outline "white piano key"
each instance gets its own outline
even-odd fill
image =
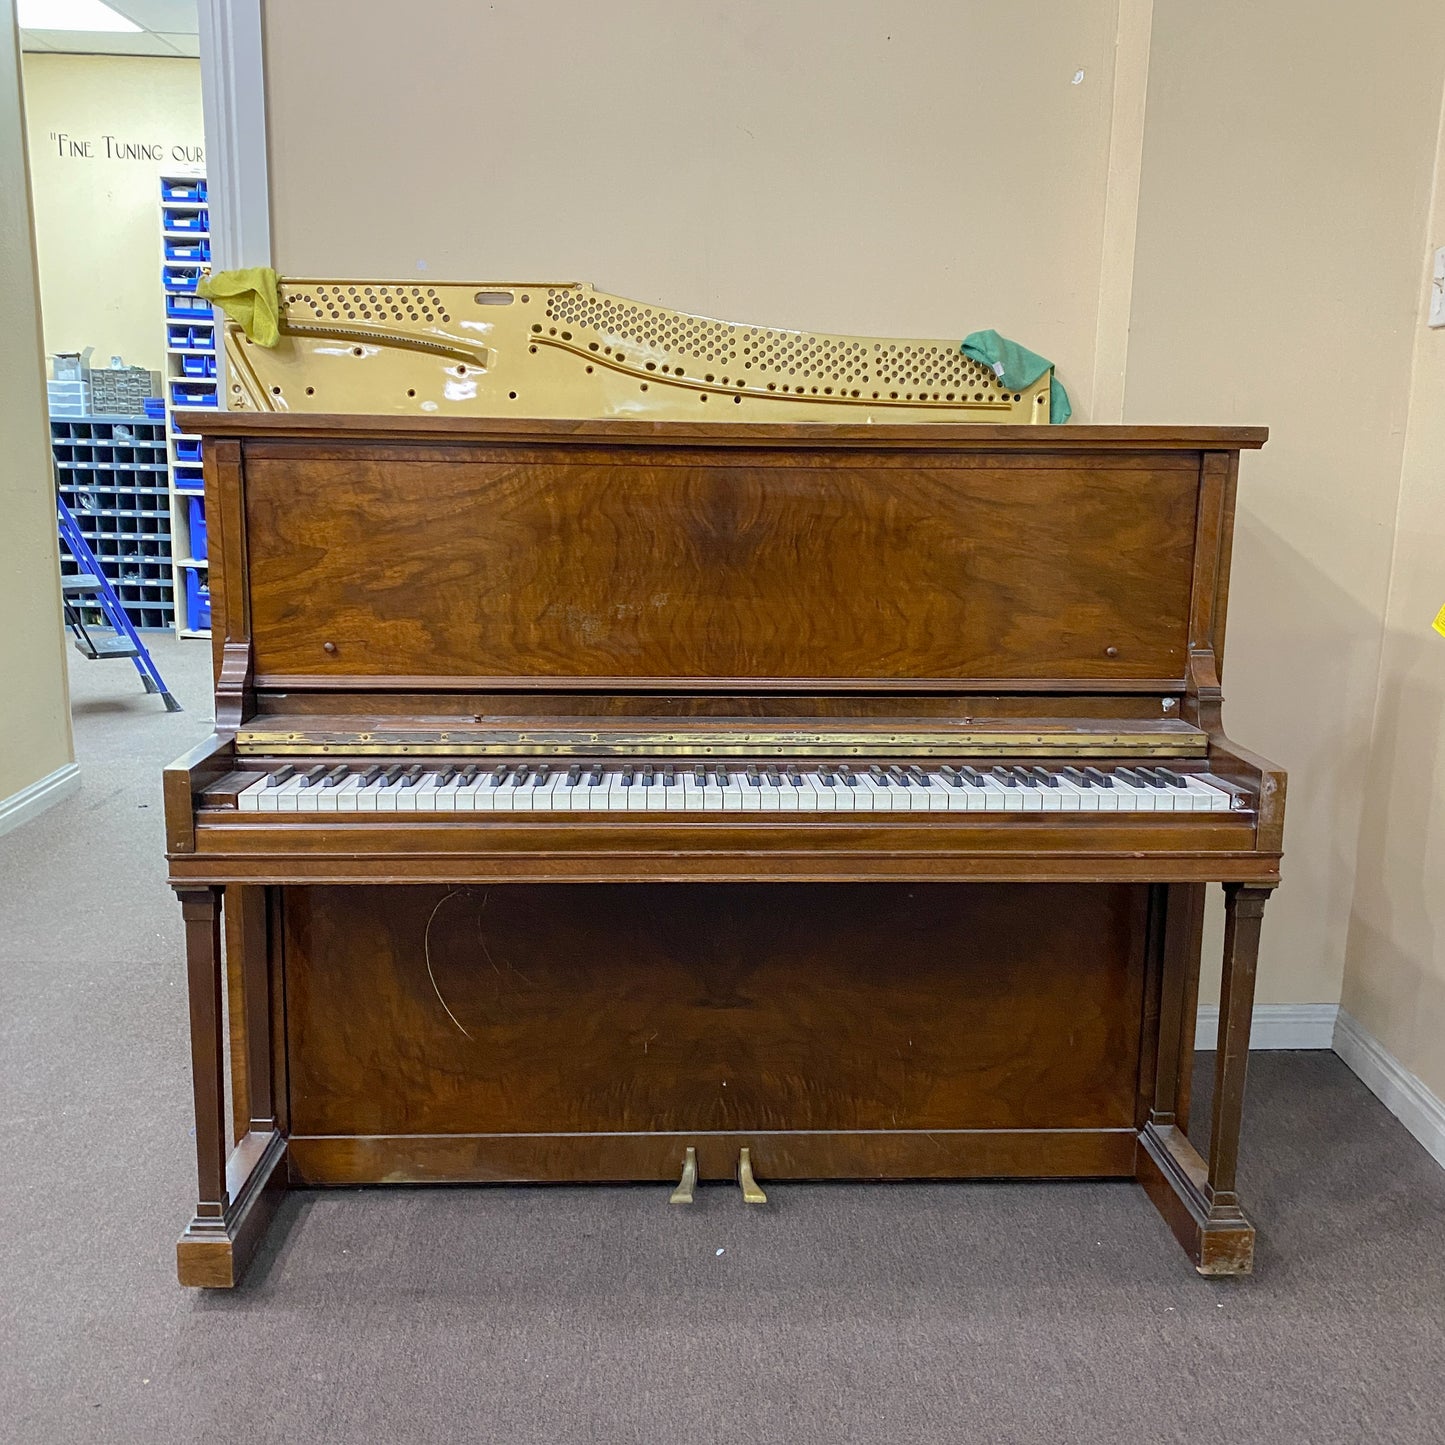
[[[238,794],[237,803],[238,811],[260,811],[260,796],[267,786],[268,779],[264,777],[259,781],[250,785]]]
[[[298,811],[297,799],[304,786],[302,774],[289,779],[279,787],[272,790],[275,801],[275,811],[293,813]]]

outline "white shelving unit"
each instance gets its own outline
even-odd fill
[[[177,430],[173,414],[180,409],[219,405],[218,327],[210,305],[195,295],[196,285],[210,265],[210,242],[206,179],[201,171],[179,171],[161,176],[162,261],[166,319],[165,423],[170,501],[176,631],[182,637],[210,637],[209,586],[200,438]]]

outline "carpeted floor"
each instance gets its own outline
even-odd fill
[[[193,1196],[179,913],[163,881],[159,767],[210,729],[206,648],[162,640],[156,656],[188,711],[168,717],[121,663],[73,666],[81,793],[0,842],[0,1439],[8,1442],[499,1442],[788,1442],[1167,1442],[1214,1438],[1275,1444],[1445,1441],[1445,1174],[1330,1053],[1254,1055],[1242,1169],[1246,1203],[1262,1232],[1254,1278],[1201,1282],[1140,1190],[1130,1184],[778,1186],[767,1210],[747,1210],[730,1188],[707,1187],[692,1210],[671,1209],[657,1187],[364,1191],[292,1196],[248,1284],[230,1295],[187,1292],[174,1283],[173,1245]]]

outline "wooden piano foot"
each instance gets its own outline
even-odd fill
[[[177,1243],[177,1272],[181,1285],[214,1288],[231,1288],[240,1281],[272,1219],[286,1188],[286,1139],[278,1132],[248,1132],[232,1152],[226,1167],[229,1201],[220,1217],[195,1215]]]
[[[1255,1231],[1232,1196],[1210,1198],[1206,1163],[1179,1128],[1149,1122],[1141,1132],[1136,1163],[1136,1176],[1202,1276],[1226,1276],[1252,1273]]]

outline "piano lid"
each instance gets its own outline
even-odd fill
[[[279,345],[274,350],[252,344],[234,322],[225,326],[229,406],[235,410],[558,418],[612,417],[662,420],[1048,423],[1050,372],[1024,390],[1005,390],[988,368],[962,355],[958,341],[830,335],[715,320],[599,292],[586,283],[431,283],[282,279]]]

